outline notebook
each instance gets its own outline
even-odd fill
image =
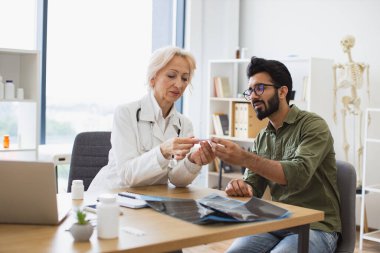
[[[117,198],[117,202],[118,202],[120,206],[125,207],[132,208],[136,209],[146,207],[148,206],[146,201],[140,198],[139,199],[139,195],[134,193],[128,192],[119,192]]]
[[[25,224],[52,225],[56,225],[60,223],[68,213],[72,205],[70,199],[63,199],[57,202],[56,185],[56,172],[54,164],[50,162],[20,161],[0,161],[0,223]]]

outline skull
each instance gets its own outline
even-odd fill
[[[355,44],[355,37],[351,35],[348,35],[344,36],[340,42],[340,43],[342,47],[344,52],[347,53]]]

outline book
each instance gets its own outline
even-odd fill
[[[119,192],[117,198],[117,202],[118,202],[120,206],[131,208],[140,208],[147,207],[147,203],[143,200],[141,199],[137,199],[139,198],[135,196],[137,195],[132,193],[126,192]]]
[[[221,123],[222,131],[222,135],[228,136],[229,134],[229,122],[228,115],[226,114],[220,114],[219,117]]]
[[[233,114],[233,133],[232,133],[234,137],[241,137],[242,135],[242,128],[241,130],[242,118],[241,108],[240,104],[242,103],[234,103]]]
[[[214,77],[214,91],[215,97],[222,97],[222,90],[221,92],[220,87],[218,77]]]
[[[222,136],[223,134],[222,124],[219,116],[221,114],[215,113],[213,115],[213,122],[215,134],[218,135]]]
[[[233,127],[234,131],[233,136],[240,138],[255,138],[261,129],[267,126],[268,122],[268,119],[258,120],[252,107],[251,103],[235,103],[233,108],[234,118]]]
[[[232,95],[228,77],[223,77],[218,76],[214,77],[214,83],[215,93],[216,97],[225,98],[231,97]]]

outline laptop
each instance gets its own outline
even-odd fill
[[[56,185],[56,172],[54,164],[50,162],[22,161],[8,161],[0,160],[0,223],[50,225],[56,225],[60,223],[68,213],[72,205],[70,198],[63,199],[57,202]]]

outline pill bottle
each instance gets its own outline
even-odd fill
[[[15,85],[14,85],[12,80],[6,80],[5,87],[5,99],[6,99],[10,100],[15,99]]]
[[[99,202],[97,205],[97,230],[98,238],[103,239],[113,239],[118,237],[119,229],[119,206],[116,200],[116,196],[111,194],[103,194],[99,196]]]
[[[247,52],[247,48],[242,48],[240,53],[240,57],[243,59],[244,59],[248,56],[246,54]]]
[[[19,100],[23,100],[24,98],[24,89],[22,88],[18,88],[16,94],[16,98]]]
[[[9,148],[10,144],[10,142],[9,135],[4,135],[3,138],[3,148],[5,149]]]
[[[84,189],[83,180],[73,180],[72,182],[71,191],[71,195],[73,200],[78,200],[83,199],[84,193]]]
[[[235,51],[235,57],[236,59],[240,59],[240,49],[238,46]]]

